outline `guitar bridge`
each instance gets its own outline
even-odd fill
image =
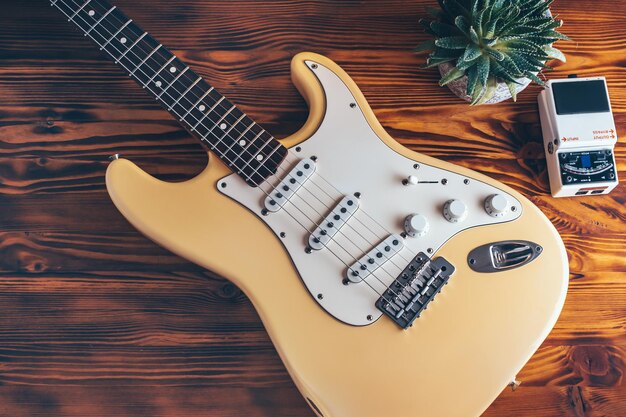
[[[376,307],[389,317],[402,328],[406,329],[412,325],[413,321],[419,317],[422,312],[441,290],[455,270],[454,266],[441,256],[432,260],[422,252],[417,255],[387,289],[376,303]]]

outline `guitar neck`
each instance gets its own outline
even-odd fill
[[[197,137],[251,186],[257,186],[276,172],[278,166],[286,156],[287,149],[168,50],[114,6],[103,0],[51,0],[51,5],[57,8],[87,36],[88,36],[166,109],[188,130]]]

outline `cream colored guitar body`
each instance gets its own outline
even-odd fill
[[[319,55],[304,53],[295,57],[292,63],[293,80],[311,107],[309,119],[301,131],[282,142],[290,148],[303,143],[317,131],[329,106],[323,86],[310,68],[311,61],[332,71],[348,88],[370,127],[384,144],[397,153],[418,163],[451,171],[506,192],[518,202],[521,214],[510,221],[470,228],[454,235],[432,255],[446,258],[457,270],[448,285],[410,329],[404,330],[384,316],[368,325],[353,326],[340,321],[324,310],[307,289],[284,243],[259,215],[223,193],[218,187],[231,171],[210,153],[209,167],[194,179],[181,183],[166,183],[152,177],[127,160],[119,159],[112,162],[107,172],[107,186],[112,199],[124,216],[142,233],[173,252],[229,279],[243,290],[253,303],[295,383],[318,414],[327,417],[463,417],[480,415],[515,376],[547,336],[556,321],[564,302],[568,280],[567,256],[561,240],[552,224],[534,205],[514,190],[480,174],[408,150],[393,140],[380,125],[354,82],[333,62]],[[470,250],[484,244],[509,240],[528,240],[543,246],[541,256],[519,268],[496,273],[477,273],[469,267],[467,257]],[[374,162],[368,169],[377,170]]]

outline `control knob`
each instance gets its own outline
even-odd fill
[[[450,222],[454,223],[463,221],[467,216],[467,208],[466,204],[462,201],[457,199],[453,199],[448,201],[444,204],[443,213],[444,217]]]
[[[412,214],[406,217],[404,224],[404,227],[406,234],[412,237],[417,237],[424,236],[428,232],[429,228],[429,224],[427,219],[424,215],[418,214]]]
[[[493,217],[500,217],[504,215],[509,209],[510,205],[508,199],[504,195],[500,194],[493,194],[486,198],[484,204],[485,209],[488,214]]]

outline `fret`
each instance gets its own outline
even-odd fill
[[[131,71],[129,75],[133,76],[135,72],[151,58],[162,46],[162,44],[159,44],[155,49],[151,51],[149,55],[145,58]],[[128,49],[130,50],[134,45],[134,44]]]
[[[87,0],[80,8],[69,17],[68,21],[73,21],[74,19],[91,1],[92,0]],[[56,2],[56,0],[53,2],[53,6]]]
[[[222,96],[211,108],[207,111],[206,112],[202,118],[195,124],[191,130],[193,132],[204,120],[224,99],[225,101],[225,97]]]
[[[144,32],[137,40],[130,45],[116,61],[116,63],[120,62],[130,51],[132,49],[145,37],[149,34],[146,32]]]
[[[131,19],[128,21],[110,37],[100,49],[103,49],[121,33],[132,21],[132,19]]]
[[[231,124],[230,128],[227,129],[221,137],[220,140],[224,139],[225,137],[229,135],[232,130],[245,118],[248,117],[244,114],[243,114],[232,124]],[[236,143],[237,145],[237,141],[234,141],[228,149],[229,151]]]
[[[241,147],[247,146],[244,149],[243,147],[244,151],[249,143],[246,139],[245,141],[245,136],[250,129],[256,124],[253,120],[250,125],[240,134],[236,141],[237,144]]]
[[[91,31],[105,19],[112,11],[116,9],[116,6],[114,6],[109,10],[93,25],[85,32],[85,35],[89,35]]]
[[[193,106],[188,109],[186,113],[182,116],[181,121],[185,121],[184,120],[194,109],[198,107],[198,106],[214,89],[213,87],[209,87],[211,88],[205,92],[194,104]]]
[[[202,79],[200,76],[196,81],[189,86],[180,96],[168,109],[168,110],[172,110],[174,106],[175,106],[179,103],[182,98],[186,96],[188,92],[194,88]]]
[[[244,156],[248,157],[253,155],[257,153],[260,148],[257,146],[257,142],[259,139],[265,132],[261,127],[255,124],[253,127],[257,127],[259,130],[259,132],[255,134],[251,127],[249,131],[256,135],[250,140],[248,142],[243,149],[240,159],[245,162]],[[244,167],[245,169],[245,164]]]
[[[193,133],[250,185],[256,187],[276,171],[277,167],[286,155],[287,149],[283,146],[226,98],[220,94],[166,48],[137,26],[135,22],[105,0],[51,0],[51,5],[57,8],[87,36],[88,36],[117,63],[123,67],[131,77],[141,85],[171,113],[177,117],[189,131]]]
[[[178,76],[171,82],[167,85],[167,87],[163,89],[161,93],[157,96],[157,99],[161,99],[161,96],[177,81],[188,69],[189,71],[189,67],[187,67],[182,71],[180,71]]]
[[[231,138],[231,144],[226,149],[223,153],[227,156],[231,163],[236,165],[235,163],[239,157],[243,152],[243,145],[239,142],[239,138],[247,132],[252,126],[250,124],[238,138]],[[235,129],[240,123],[246,119],[248,119],[247,115],[242,114],[225,132],[220,139],[220,141],[224,141],[224,139],[230,135],[231,131]],[[235,154],[232,158],[229,153]],[[234,147],[238,147],[234,149]],[[238,171],[241,172],[241,170]]]
[[[270,154],[263,158],[258,157],[263,155],[262,154],[258,154],[255,158],[255,160],[259,162],[258,166],[254,169],[252,174],[254,174],[259,173],[259,169],[263,167],[267,169],[266,165],[265,167],[265,162],[271,160],[272,155],[273,155],[281,148],[281,144],[277,144],[274,140],[274,143],[270,146],[273,146],[273,150]]]
[[[214,123],[212,128],[210,129],[210,133],[214,133],[213,132],[217,127],[222,125],[223,120],[236,108],[233,104],[233,106],[231,106],[225,114],[219,118],[217,122]]]
[[[159,73],[163,71],[176,57],[174,56],[172,56],[149,80],[147,83],[148,84],[152,83],[159,75]]]

